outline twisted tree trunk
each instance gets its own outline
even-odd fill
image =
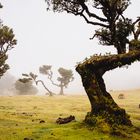
[[[36,83],[37,86],[39,82],[40,82],[48,93],[46,93],[46,95],[49,94],[49,96],[53,96],[53,93],[47,88],[42,80],[37,80]]]
[[[140,60],[140,51],[136,50],[138,51],[133,51],[126,54],[113,55],[107,56],[94,56],[76,67],[76,71],[81,75],[83,85],[90,101],[91,107],[91,112],[88,113],[85,119],[85,122],[91,125],[94,125],[98,120],[99,118],[103,119],[106,123],[112,126],[113,124],[122,125],[132,126],[132,124],[127,114],[124,109],[120,108],[114,101],[110,94],[106,91],[106,89],[103,78],[102,77],[105,72],[116,68],[119,67],[123,66],[127,64],[129,65],[133,62],[137,60]]]

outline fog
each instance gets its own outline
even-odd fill
[[[0,95],[14,95],[14,84],[16,80],[16,78],[11,74],[7,72],[8,73],[3,74],[5,75],[1,77],[0,80]]]
[[[18,43],[14,49],[9,52],[9,58],[7,62],[10,66],[10,70],[9,71],[16,79],[20,78],[22,73],[26,73],[33,72],[39,74],[38,68],[42,65],[52,65],[54,73],[54,79],[57,79],[57,68],[62,67],[73,70],[75,79],[74,81],[70,83],[69,88],[65,89],[65,93],[84,93],[81,81],[80,76],[76,73],[75,68],[76,63],[84,60],[84,58],[94,54],[102,52],[102,53],[109,52],[115,53],[116,49],[109,47],[104,47],[99,45],[96,39],[92,41],[88,39],[93,35],[95,28],[87,24],[82,18],[67,14],[63,13],[59,14],[51,12],[46,12],[46,5],[44,1],[36,0],[16,0],[8,1],[2,0],[1,3],[5,6],[1,10],[1,16],[3,23],[7,25],[13,29]],[[104,77],[108,90],[113,89],[118,90],[123,89],[127,89],[140,88],[140,67],[139,63],[134,63],[133,65],[128,67],[128,69],[124,68],[118,69],[111,71],[107,72]],[[139,10],[140,4],[138,0],[133,1],[126,14],[134,19],[139,15]],[[49,88],[55,92],[58,92],[58,88],[50,84],[44,76],[39,75],[39,77],[45,81]],[[41,85],[39,85],[40,95],[45,93]]]

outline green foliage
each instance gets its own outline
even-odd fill
[[[95,34],[98,39],[99,39],[99,43],[103,45],[115,45],[113,46],[117,48],[116,49],[122,48],[120,49],[124,50],[123,49],[125,50],[126,48],[126,44],[130,42],[129,41],[127,38],[132,32],[133,29],[132,22],[130,19],[125,19],[125,21],[121,19],[119,19],[114,25],[115,28],[113,29],[114,31],[111,30],[106,28],[102,28],[95,31],[97,32]]]
[[[15,35],[13,34],[13,30],[6,26],[0,25],[0,44],[4,47],[5,44],[7,48],[8,47],[7,49],[10,49],[14,46],[12,45],[16,45],[16,40],[14,39]]]
[[[3,76],[4,73],[9,69],[9,65],[7,64],[5,64],[6,59],[7,61],[7,57],[8,56],[4,55],[3,56],[0,60],[0,77]]]
[[[0,77],[3,76],[3,75],[9,68],[8,64],[6,64],[6,61],[8,58],[7,52],[12,49],[17,42],[15,38],[15,36],[12,29],[11,30],[8,26],[4,26],[0,20]],[[2,8],[1,2],[0,4],[0,8]]]
[[[120,40],[124,38],[126,39],[126,37],[130,35],[132,32],[133,27],[132,24],[132,20],[127,18],[126,18],[124,22],[122,19],[119,19],[116,25],[116,35],[118,39],[116,40]]]

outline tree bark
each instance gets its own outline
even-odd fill
[[[91,112],[89,112],[85,118],[85,122],[91,125],[95,125],[99,119],[100,118],[104,120],[107,123],[112,126],[113,124],[122,125],[132,126],[132,124],[127,114],[124,109],[120,108],[114,101],[110,94],[106,91],[106,89],[104,81],[102,77],[105,72],[116,68],[119,67],[123,66],[127,64],[129,65],[133,62],[137,60],[140,60],[140,51],[132,51],[126,54],[113,55],[107,56],[94,56],[84,62],[76,67],[76,71],[81,75],[83,85],[88,96],[91,106]]]

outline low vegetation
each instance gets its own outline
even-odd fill
[[[36,87],[34,86],[32,81],[29,81],[25,82],[25,79],[20,79],[15,82],[16,95],[36,95],[38,91]]]
[[[140,140],[140,134],[135,133],[135,132],[127,137],[111,135],[108,132],[108,127],[103,125],[100,127],[104,128],[102,132],[99,132],[100,128],[95,128],[83,125],[83,121],[85,117],[87,111],[90,111],[90,105],[87,96],[82,95],[68,96],[55,96],[51,97],[45,96],[35,96],[30,95],[26,96],[0,96],[0,140],[25,140],[23,139],[30,140],[70,140],[121,140]],[[112,95],[115,100],[121,107],[126,109],[127,113],[130,114],[132,122],[135,126],[140,128],[140,115],[139,102],[140,94],[138,94],[140,91],[139,90],[134,93],[131,91],[126,92],[124,91],[115,92],[113,91]],[[71,115],[74,115],[76,120],[67,124],[62,124],[60,125],[55,122],[60,117],[67,117]],[[125,96],[125,99],[118,99],[118,95],[122,92]]]

